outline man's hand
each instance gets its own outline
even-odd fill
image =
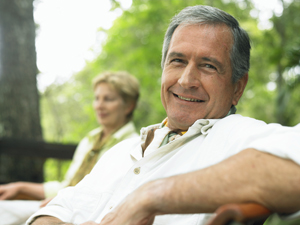
[[[111,212],[106,215],[101,221],[100,225],[152,225],[155,217],[155,207],[154,199],[149,198],[149,195],[147,195],[151,190],[151,184],[147,184],[142,186],[128,196]]]
[[[86,222],[79,225],[99,225],[99,224],[92,221],[90,221]]]
[[[153,198],[149,198],[145,193],[149,193],[153,187],[151,182],[146,185],[144,185],[131,194],[126,198],[111,212],[106,215],[102,220],[100,224],[90,221],[79,224],[82,225],[152,225],[155,217],[154,211],[155,211],[153,206],[154,204]],[[41,216],[36,219],[31,225],[68,225],[72,223],[65,223],[58,219],[53,217],[47,216]]]
[[[39,216],[41,217],[37,217],[31,224],[32,225],[73,225],[72,223],[64,222],[60,220],[57,218],[50,216]],[[81,224],[79,225],[100,225],[92,221],[89,221]]]
[[[50,216],[42,216],[35,218],[33,222],[29,224],[32,225],[74,225],[71,223],[64,222],[60,220],[57,218]],[[95,224],[90,224],[86,223],[83,225],[93,225]]]
[[[17,183],[8,183],[10,184],[0,185],[0,200],[7,200],[12,199],[19,193],[20,189],[20,185]]]

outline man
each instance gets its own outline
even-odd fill
[[[77,186],[61,191],[55,199],[28,220],[28,224],[52,224],[113,225],[184,224],[195,225],[204,224],[216,208],[227,203],[256,202],[280,213],[293,213],[300,210],[300,191],[298,187],[300,178],[300,162],[299,149],[300,127],[283,127],[278,124],[266,124],[260,121],[234,114],[235,108],[245,88],[248,78],[250,51],[249,39],[247,33],[239,27],[238,22],[230,15],[216,8],[205,6],[187,7],[174,17],[167,31],[163,45],[161,98],[168,117],[162,123],[142,129],[141,138],[124,141],[108,151],[97,164],[91,173],[82,180]]]

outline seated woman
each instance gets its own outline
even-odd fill
[[[7,200],[12,199],[19,194],[27,195],[30,198],[40,200],[47,198],[44,202],[36,201],[0,201],[0,224],[20,224],[25,222],[31,214],[33,214],[40,206],[44,206],[49,200],[56,195],[59,190],[65,187],[76,185],[85,175],[89,173],[98,160],[106,151],[119,142],[125,139],[137,136],[134,125],[132,121],[133,112],[137,104],[139,96],[139,84],[136,78],[125,72],[106,72],[94,78],[93,85],[94,94],[95,98],[93,103],[93,107],[96,113],[97,120],[100,126],[87,134],[80,142],[76,149],[70,166],[62,182],[57,181],[53,181],[42,183],[18,182],[0,185],[0,200]]]

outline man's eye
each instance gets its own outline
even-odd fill
[[[179,59],[175,58],[177,59],[172,59],[171,62],[173,62],[180,63],[184,61],[180,59]]]
[[[216,67],[210,64],[205,64],[205,67],[208,68],[212,69],[217,70]]]

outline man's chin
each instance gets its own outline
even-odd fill
[[[191,126],[192,126],[197,119],[195,119],[187,118],[187,116],[183,117],[179,117],[175,115],[174,117],[170,116],[168,116],[168,126],[171,130],[172,129],[186,130]]]

